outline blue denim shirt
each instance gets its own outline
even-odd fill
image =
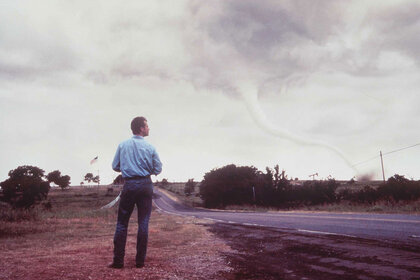
[[[156,150],[152,145],[145,141],[143,137],[135,135],[131,138],[126,140],[119,144],[112,165],[113,170],[117,171],[122,173],[123,178],[138,176],[158,175],[162,170],[162,164]]]

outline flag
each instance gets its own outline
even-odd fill
[[[95,163],[98,159],[98,156],[97,156],[91,160],[90,163],[91,164]]]

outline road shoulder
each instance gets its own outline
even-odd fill
[[[229,262],[233,266],[236,279],[382,279],[420,279],[420,269],[418,265],[420,261],[420,246],[411,246],[385,241],[380,241],[338,236],[330,236],[311,234],[303,234],[276,229],[218,223],[205,225],[216,237],[224,239],[233,251],[224,253]]]

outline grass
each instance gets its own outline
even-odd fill
[[[320,205],[308,206],[303,206],[294,208],[284,209],[280,209],[272,207],[264,207],[249,205],[234,205],[228,206],[223,210],[244,211],[269,212],[286,211],[310,211],[333,212],[348,212],[371,213],[378,213],[413,214],[420,215],[420,200],[417,201],[393,203],[393,204],[384,201],[378,202],[374,204],[358,204],[345,201],[338,203]]]
[[[185,205],[193,207],[201,207],[203,204],[203,202],[199,195],[199,184],[195,187],[195,191],[190,195],[186,196],[184,191],[185,185],[185,183],[168,183],[168,184],[164,186],[160,185],[161,188],[170,192]]]
[[[110,209],[100,210],[100,207],[110,202],[115,197],[107,195],[107,187],[95,187],[93,188],[71,188],[66,191],[52,189],[47,199],[53,204],[50,212],[39,208],[26,212],[1,212],[4,219],[0,220],[0,249],[2,253],[0,260],[0,279],[111,279],[115,280],[122,279],[223,279],[217,276],[230,270],[219,253],[222,251],[229,251],[229,247],[223,242],[216,238],[201,225],[204,221],[193,218],[185,218],[159,213],[154,208],[149,227],[149,243],[146,267],[140,270],[136,269],[134,259],[135,255],[137,228],[137,215],[133,214],[130,223],[127,241],[125,269],[121,270],[109,269],[105,267],[112,259],[113,241],[117,212],[116,206]]]

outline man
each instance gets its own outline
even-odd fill
[[[114,238],[114,255],[113,262],[108,266],[112,268],[123,268],[128,224],[135,204],[137,206],[138,214],[137,253],[136,258],[136,267],[141,268],[144,264],[147,248],[149,219],[151,214],[153,187],[150,175],[156,175],[160,173],[162,169],[162,164],[154,147],[143,139],[149,135],[149,129],[147,121],[144,117],[136,117],[131,121],[132,138],[126,140],[119,144],[111,167],[117,172],[121,172],[125,183],[121,195],[121,199],[119,206],[117,222]]]

